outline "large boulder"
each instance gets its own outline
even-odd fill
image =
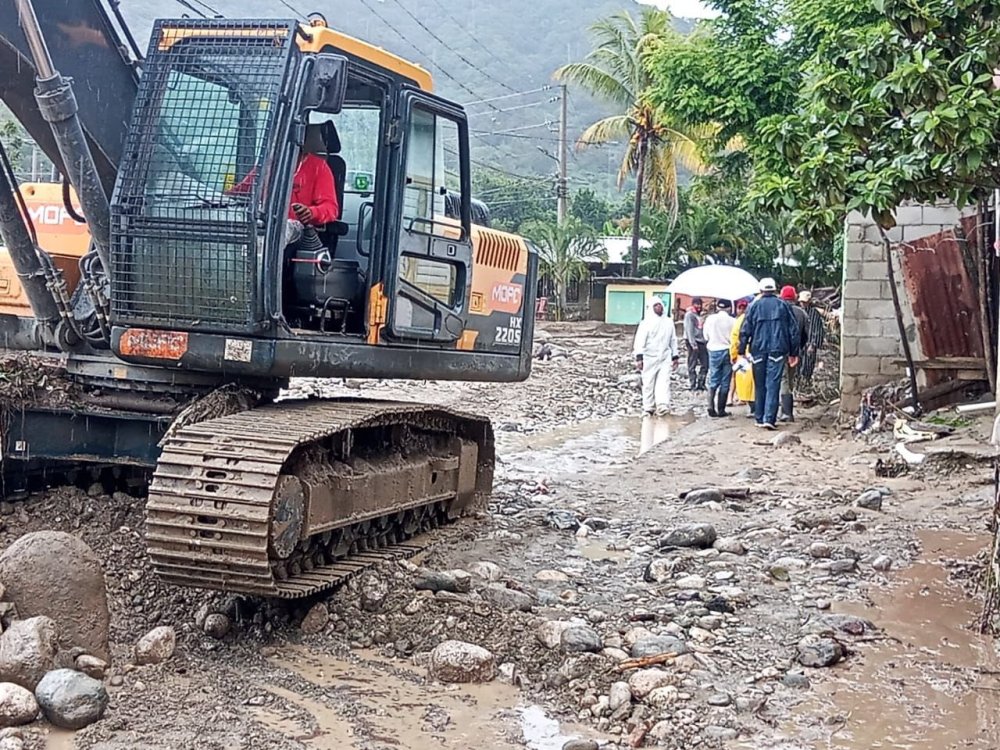
[[[455,683],[477,683],[488,682],[494,679],[496,672],[495,656],[489,651],[476,645],[458,641],[445,641],[437,646],[430,654],[429,671],[433,678],[442,682]]]
[[[17,684],[4,682],[0,684],[0,727],[4,728],[23,725],[33,721],[38,713],[39,707],[34,695],[31,691]]]
[[[85,542],[67,533],[52,531],[41,531],[27,534],[19,538],[0,555],[0,580],[6,588],[5,599],[14,604],[20,617],[25,619],[40,616],[51,618],[57,624],[60,646],[65,650],[77,647],[106,661],[110,659],[108,644],[110,619],[103,571],[99,559]]]
[[[55,623],[47,617],[35,617],[24,620],[15,621],[0,637],[0,681],[14,683],[32,691],[47,672],[54,669],[58,650],[57,632]]]
[[[47,719],[56,726],[68,729],[77,730],[87,726],[100,719],[107,708],[109,697],[104,685],[99,681],[73,670],[59,669],[48,673],[37,686],[35,696]]]

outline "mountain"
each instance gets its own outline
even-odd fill
[[[231,18],[302,17],[313,10],[324,14],[332,28],[375,44],[426,67],[434,76],[438,93],[468,106],[473,137],[473,156],[479,168],[488,168],[543,179],[555,173],[555,162],[540,150],[557,153],[558,89],[536,91],[552,84],[552,71],[567,62],[583,59],[592,47],[588,29],[594,21],[625,9],[637,15],[642,7],[632,0],[503,0],[457,3],[450,0],[231,0],[123,0],[120,8],[143,49],[154,19],[192,15],[192,8],[211,16],[214,11]],[[573,154],[570,166],[571,186],[590,186],[604,193],[612,190],[620,149],[610,146]],[[569,91],[569,135],[574,140],[585,126],[609,112],[578,90]],[[681,32],[689,31],[693,23],[679,18],[675,24]],[[516,96],[511,94],[533,90],[531,94]],[[516,130],[499,136],[490,133]],[[484,103],[480,100],[505,97]]]

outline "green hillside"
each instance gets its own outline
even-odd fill
[[[559,107],[554,91],[540,91],[524,96],[507,96],[551,85],[551,73],[563,63],[583,58],[591,48],[587,28],[597,19],[623,9],[638,12],[640,6],[631,0],[500,0],[490,3],[453,3],[445,0],[291,0],[286,4],[279,0],[185,0],[190,6],[211,14],[209,7],[228,17],[293,17],[289,5],[302,12],[321,11],[333,27],[378,45],[427,67],[434,74],[439,93],[470,106],[472,130],[477,131],[473,144],[473,156],[481,166],[488,164],[512,173],[545,176],[555,173],[555,162],[539,149],[556,153],[555,128]],[[590,185],[603,192],[612,190],[617,149],[608,146],[573,155],[571,182],[574,187]],[[121,7],[136,37],[145,42],[154,18],[193,14],[176,0],[123,0]],[[579,92],[570,92],[570,136],[577,136],[585,125],[606,113],[601,107]],[[472,102],[502,96],[506,98],[487,103]],[[689,23],[679,19],[678,28],[688,30]],[[518,129],[505,135],[489,134]]]

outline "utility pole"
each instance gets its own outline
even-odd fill
[[[560,88],[561,98],[561,106],[559,128],[559,175],[557,187],[557,217],[559,225],[563,225],[566,221],[568,214],[568,115],[567,87],[564,83]]]

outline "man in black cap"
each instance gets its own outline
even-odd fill
[[[701,317],[703,306],[703,301],[699,296],[692,299],[692,305],[687,311],[684,318],[684,336],[687,352],[687,365],[689,380],[689,386],[691,390],[705,390],[708,367],[708,354],[704,332],[704,322]]]

